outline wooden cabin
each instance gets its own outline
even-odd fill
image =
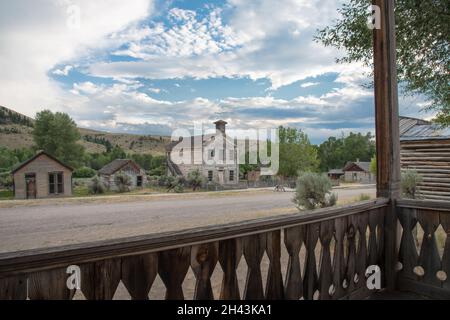
[[[412,169],[418,172],[422,177],[422,181],[418,188],[419,192],[418,197],[433,200],[445,200],[450,201],[450,128],[444,129],[430,122],[425,120],[406,117],[400,117],[400,124],[401,166],[402,170]]]
[[[73,169],[49,154],[45,152],[41,151],[31,158],[16,167],[12,172],[13,177],[14,193],[16,199],[26,199],[47,198],[67,196],[72,196],[72,175]]]
[[[343,169],[345,182],[371,183],[374,182],[374,178],[370,170],[370,162],[362,162],[358,160],[354,162],[348,162]]]
[[[131,182],[130,189],[140,188],[144,186],[146,182],[146,176],[145,172],[135,161],[128,159],[116,159],[106,165],[98,171],[99,176],[101,180],[109,189],[114,191],[118,190],[116,183],[116,177],[119,173],[129,175]]]

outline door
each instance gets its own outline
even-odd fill
[[[35,199],[36,197],[36,176],[34,173],[30,173],[25,175],[26,191],[26,198],[29,199]]]

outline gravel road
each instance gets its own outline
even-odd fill
[[[167,197],[150,197],[146,200],[139,199],[135,201],[91,203],[82,204],[74,203],[43,204],[30,206],[20,206],[8,208],[0,208],[0,252],[7,252],[101,240],[184,229],[195,227],[233,222],[273,215],[293,213],[298,212],[292,202],[293,192],[275,192],[267,190],[260,191],[188,194],[174,195]],[[340,201],[348,201],[356,198],[363,193],[375,197],[375,187],[353,189],[343,189],[335,190],[338,194]]]

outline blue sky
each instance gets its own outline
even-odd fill
[[[334,59],[343,53],[315,43],[313,37],[317,29],[325,26],[338,17],[336,9],[342,4],[343,0],[285,0],[171,1],[133,0],[125,2],[118,0],[41,0],[31,1],[19,0],[0,3],[0,104],[32,116],[43,108],[69,113],[80,126],[116,132],[169,135],[177,128],[191,128],[194,121],[201,121],[208,124],[220,118],[229,122],[229,126],[236,129],[271,128],[283,125],[296,127],[306,131],[314,143],[319,143],[331,135],[338,136],[344,133],[374,131],[373,92],[362,85],[369,83],[367,68],[358,64],[336,64]],[[428,118],[432,115],[418,112],[427,102],[421,97],[400,97],[401,114]],[[74,9],[79,11],[79,24],[72,25]]]

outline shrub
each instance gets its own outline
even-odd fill
[[[130,187],[132,184],[131,178],[127,175],[123,173],[117,173],[115,177],[115,183],[117,187],[119,192],[128,192],[130,189]]]
[[[106,190],[107,189],[103,182],[98,178],[100,177],[94,177],[88,187],[88,190],[90,194],[103,194]]]
[[[187,182],[192,188],[194,192],[204,184],[206,180],[204,176],[202,174],[199,169],[196,169],[189,172],[187,178]]]
[[[96,175],[96,171],[94,169],[87,167],[81,167],[79,168],[74,170],[73,175],[74,178],[91,178],[95,176]]]
[[[11,189],[13,185],[13,181],[12,176],[8,173],[4,173],[6,174],[0,174],[0,187],[8,189]]]
[[[371,198],[371,196],[367,194],[360,194],[359,197],[360,198],[357,200],[362,201],[370,200]]]
[[[418,184],[422,182],[422,176],[418,174],[415,170],[407,170],[403,172],[402,171],[401,180],[401,187],[403,195],[407,198],[415,199],[417,194],[417,188]]]
[[[321,174],[308,172],[306,173],[300,173],[299,177],[297,180],[296,194],[293,200],[294,202],[300,210],[305,209],[309,210],[327,207],[336,205],[337,200],[337,196],[331,192],[332,186],[330,179],[324,174]]]

